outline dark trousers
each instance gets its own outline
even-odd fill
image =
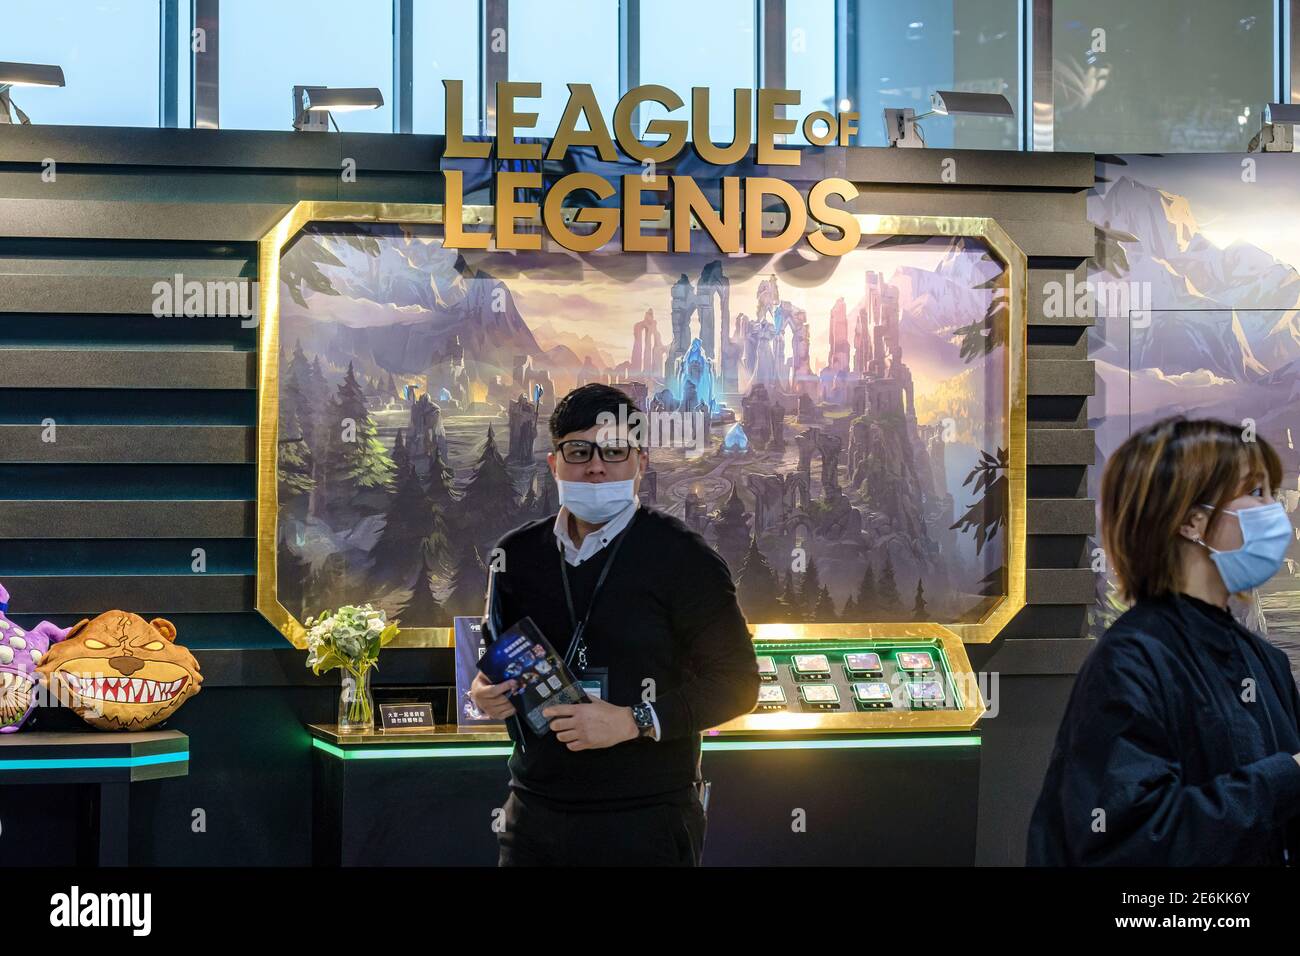
[[[499,866],[699,866],[706,828],[705,813],[694,790],[681,801],[660,803],[635,809],[598,811],[567,811],[540,805],[536,799],[512,791],[504,807],[504,828],[499,834]]]

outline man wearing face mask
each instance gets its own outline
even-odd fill
[[[1081,669],[1060,727],[1041,794],[1030,825],[1026,860],[1032,865],[1296,865],[1300,853],[1300,700],[1285,655],[1237,622],[1227,608],[1230,595],[1259,587],[1279,571],[1294,536],[1289,515],[1270,495],[1283,479],[1278,455],[1264,439],[1244,441],[1241,427],[1218,421],[1171,418],[1134,433],[1108,460],[1102,482],[1102,531],[1107,559],[1131,608],[1110,627]]]
[[[505,720],[515,746],[509,761],[511,779],[500,843],[500,865],[698,865],[705,831],[699,772],[701,731],[753,710],[759,683],[754,650],[726,563],[701,537],[677,519],[639,504],[638,487],[649,460],[637,423],[641,413],[626,394],[608,385],[592,384],[576,389],[560,401],[549,419],[553,448],[547,459],[559,489],[559,513],[510,531],[498,544],[505,568],[493,574],[488,618],[504,628],[530,616],[574,671],[592,701],[546,709],[552,733],[538,736],[516,719],[508,695],[513,682],[492,685],[479,673],[469,693],[480,711]]]

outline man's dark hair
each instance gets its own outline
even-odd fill
[[[601,423],[598,417],[603,413],[608,413],[618,419],[622,407],[624,419],[634,424],[641,411],[633,399],[620,389],[601,383],[591,383],[572,390],[561,399],[550,416],[549,425],[552,441],[558,441],[568,434],[589,429]]]

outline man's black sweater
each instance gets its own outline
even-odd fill
[[[651,701],[659,720],[661,739],[638,738],[608,748],[572,751],[551,732],[540,737],[514,719],[506,722],[515,745],[510,761],[511,787],[556,805],[577,810],[631,807],[680,798],[696,781],[701,731],[753,710],[759,683],[755,654],[726,563],[705,541],[678,519],[647,508],[637,508],[597,599],[584,635],[589,668],[608,668],[608,701],[627,707],[643,700],[643,688],[652,688]],[[567,651],[573,630],[565,599],[560,563],[564,559],[555,538],[553,515],[512,530],[500,542],[505,568],[496,575],[501,621],[506,626],[530,616],[561,655]],[[581,620],[589,607],[595,583],[617,542],[612,541],[589,559],[567,570],[576,616]]]

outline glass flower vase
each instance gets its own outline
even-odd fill
[[[358,672],[342,668],[342,683],[339,701],[337,722],[339,732],[368,732],[374,730],[374,704],[371,686],[371,667]]]

